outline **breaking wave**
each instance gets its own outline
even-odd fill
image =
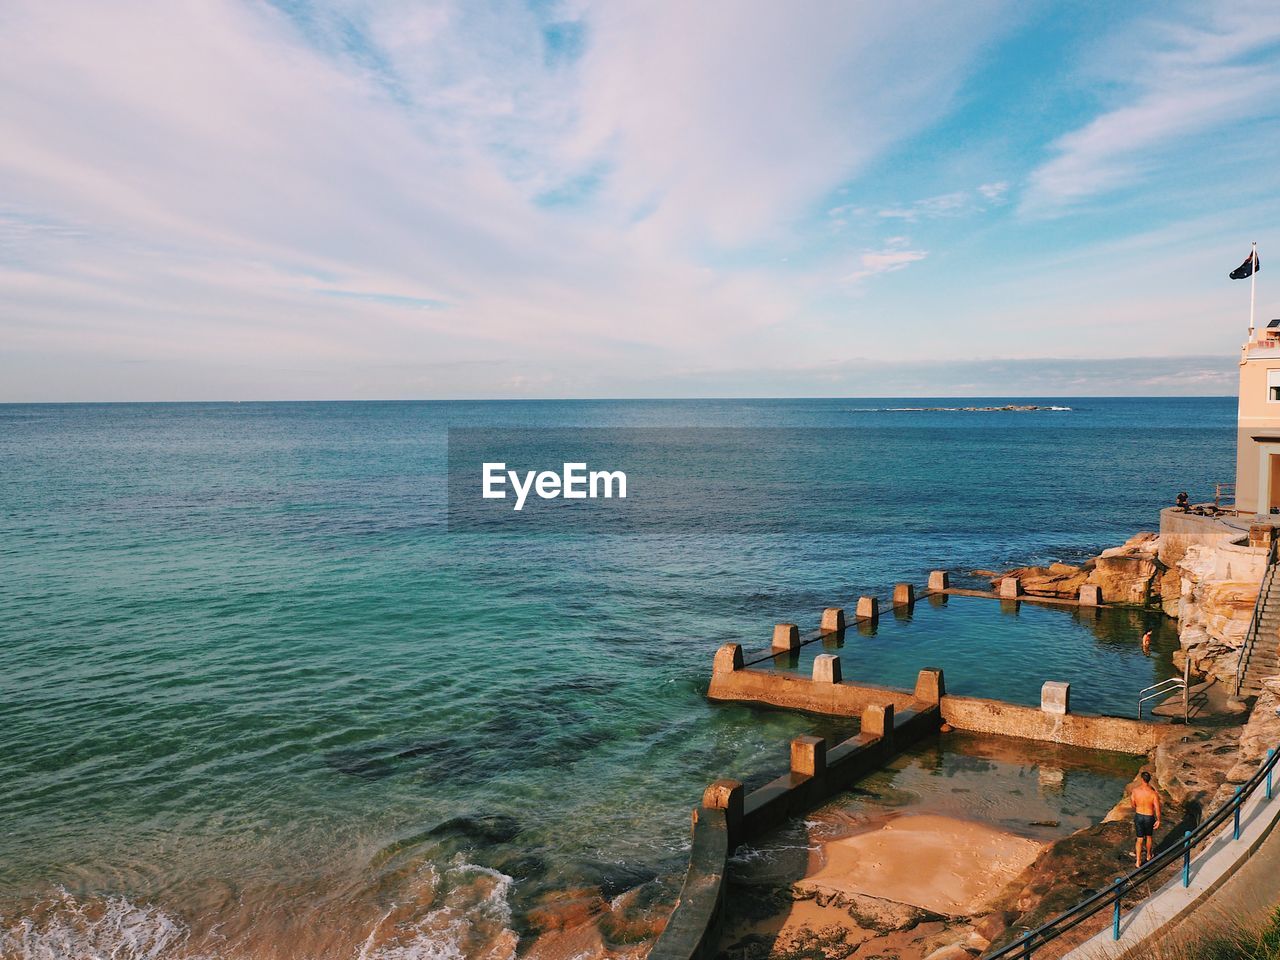
[[[514,960],[518,938],[512,927],[512,912],[508,899],[513,879],[498,871],[466,862],[446,867],[444,877],[428,864],[414,883],[373,922],[360,941],[351,943],[364,932],[335,929],[329,944],[317,953],[297,942],[283,926],[275,935],[262,933],[268,923],[253,923],[250,941],[228,940],[216,922],[205,930],[194,930],[188,922],[160,907],[132,902],[122,897],[80,898],[61,888],[16,916],[0,915],[0,960],[242,960],[265,957],[349,960]],[[341,925],[346,918],[340,912],[327,916],[328,922]],[[251,904],[243,908],[256,913]]]
[[[189,951],[190,930],[182,921],[160,909],[134,904],[123,898],[110,898],[81,902],[64,889],[59,889],[53,896],[37,905],[29,914],[13,919],[0,916],[0,956],[7,960],[142,960],[163,960],[180,957],[184,960],[202,960],[210,955]]]

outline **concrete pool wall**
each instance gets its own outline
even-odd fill
[[[1172,725],[1115,717],[1072,714],[1065,696],[1058,702],[1043,699],[1040,709],[991,699],[947,695],[941,670],[921,670],[914,692],[845,681],[840,656],[824,654],[815,659],[812,677],[742,667],[741,645],[731,643],[723,645],[716,653],[708,697],[714,701],[758,704],[819,714],[856,717],[869,707],[889,705],[903,711],[919,701],[938,703],[942,721],[957,729],[1132,754],[1146,754],[1163,740],[1178,733]],[[1048,680],[1045,689],[1056,696],[1070,687]]]

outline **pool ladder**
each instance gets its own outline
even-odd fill
[[[1138,703],[1138,719],[1142,720],[1143,704],[1148,701],[1163,698],[1179,690],[1183,692],[1183,722],[1187,722],[1189,707],[1188,691],[1190,686],[1189,661],[1184,663],[1183,677],[1179,678],[1175,677],[1166,679],[1150,686],[1140,691]]]

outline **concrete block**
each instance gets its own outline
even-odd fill
[[[1079,601],[1081,605],[1096,606],[1101,604],[1102,600],[1100,587],[1097,585],[1085,584],[1080,587],[1079,592]]]
[[[1050,714],[1063,715],[1069,713],[1069,697],[1070,683],[1060,681],[1048,681],[1043,684],[1041,708],[1042,712]]]
[[[878,621],[879,610],[878,605],[878,599],[873,596],[864,596],[859,598],[856,609],[856,619],[869,621],[873,623]]]
[[[926,668],[919,671],[914,692],[915,699],[930,704],[937,704],[945,694],[945,686],[943,670],[939,668]]]
[[[715,654],[713,669],[713,674],[730,673],[743,669],[744,662],[741,644],[729,642],[722,645]]]
[[[772,649],[776,651],[781,650],[794,651],[800,648],[798,629],[797,625],[790,623],[780,623],[775,626],[772,639]]]
[[[875,704],[866,707],[863,712],[861,723],[861,733],[871,736],[892,739],[894,718],[894,708],[892,704],[879,705]]]
[[[828,607],[823,612],[820,627],[820,631],[825,634],[839,632],[845,630],[845,624],[844,609],[837,607]]]
[[[1009,577],[1001,580],[999,586],[999,596],[1004,599],[1012,599],[1022,596],[1022,583],[1016,578]]]
[[[928,581],[928,589],[931,591],[939,591],[949,589],[949,573],[944,570],[935,570],[930,573]]]
[[[819,654],[814,659],[812,678],[815,683],[822,683],[837,684],[842,682],[841,661],[839,655],[825,654]]]
[[[895,585],[893,596],[893,606],[910,608],[914,606],[915,598],[913,583],[900,583]]]
[[[702,802],[703,807],[723,810],[728,828],[731,849],[741,840],[744,811],[745,790],[742,783],[737,780],[725,778],[713,782],[704,791]]]
[[[824,738],[804,735],[794,738],[791,742],[791,773],[809,776],[822,776],[826,770],[826,742]]]

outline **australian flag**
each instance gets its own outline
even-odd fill
[[[1231,279],[1242,279],[1250,277],[1256,271],[1260,271],[1260,261],[1255,251],[1238,267],[1232,271],[1229,275]]]

